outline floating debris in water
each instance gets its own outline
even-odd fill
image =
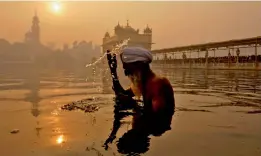
[[[253,110],[249,111],[233,111],[239,113],[252,114],[261,114],[261,110]]]
[[[177,111],[192,111],[205,112],[212,112],[212,111],[201,109],[196,109],[182,108],[176,108]]]
[[[255,110],[251,111],[248,111],[247,114],[256,114],[261,113],[261,110]]]
[[[21,130],[17,129],[14,129],[9,133],[14,134],[15,134],[19,132]]]
[[[97,99],[95,98],[89,98],[85,99],[78,101],[67,104],[66,104],[60,108],[64,110],[70,110],[68,111],[75,110],[81,110],[87,113],[91,113],[99,110],[99,106],[98,108],[97,104],[90,104],[91,101],[95,101]]]

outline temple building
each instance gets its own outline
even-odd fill
[[[140,46],[149,50],[151,50],[152,40],[152,30],[147,24],[147,26],[143,31],[143,33],[140,33],[138,28],[137,30],[136,30],[130,26],[129,22],[128,20],[126,26],[122,26],[118,23],[119,24],[115,26],[114,31],[114,35],[111,36],[107,31],[105,34],[103,40],[103,52],[106,52],[107,49],[112,49],[112,47],[126,39],[130,38],[130,41],[128,42],[128,46]]]
[[[109,32],[106,32],[103,39],[103,55],[108,50],[112,50],[114,46],[120,43],[125,40],[130,39],[127,46],[138,46],[151,50],[152,46],[152,30],[147,24],[147,27],[142,31],[144,32],[140,34],[139,29],[134,29],[134,28],[130,26],[128,19],[127,22],[126,26],[122,26],[118,23],[114,28],[114,34],[110,36]],[[103,72],[103,76],[102,80],[103,84],[103,93],[111,93],[112,91],[112,84],[110,72]],[[103,62],[103,69],[107,69],[108,68],[108,64],[106,59],[104,59]],[[123,67],[120,65],[118,65],[118,69],[119,68]],[[119,62],[118,60],[118,64],[121,64],[120,60]],[[118,72],[120,76],[122,72]]]
[[[25,43],[29,43],[40,44],[40,28],[39,23],[40,23],[39,19],[37,15],[37,13],[35,10],[35,15],[33,16],[31,29],[25,34]]]

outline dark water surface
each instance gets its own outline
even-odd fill
[[[122,126],[117,134],[117,137],[106,151],[102,145],[107,138],[111,131],[113,120],[113,95],[107,94],[100,94],[102,85],[100,80],[101,76],[98,71],[94,75],[88,70],[82,69],[77,71],[53,70],[37,70],[37,68],[29,68],[26,70],[20,69],[0,70],[0,146],[1,148],[0,155],[52,155],[56,156],[65,155],[120,155],[123,153],[117,145],[117,141],[127,132],[131,129],[131,117],[124,118]],[[156,73],[166,76],[172,84],[175,92],[176,108],[176,112],[172,119],[171,129],[160,136],[149,136],[146,146],[147,150],[142,150],[144,155],[154,156],[163,155],[197,155],[201,156],[214,155],[245,155],[257,156],[261,155],[261,72],[257,71],[209,70],[156,70]],[[96,105],[100,108],[97,112],[91,113],[84,113],[81,111],[63,111],[59,109],[62,105],[78,100],[85,99],[89,99],[88,103]],[[128,146],[136,145],[143,146],[140,142],[136,142],[132,140]],[[19,133],[14,134],[9,133],[14,129],[19,129]]]

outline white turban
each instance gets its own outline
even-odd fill
[[[124,48],[120,56],[121,56],[121,59],[123,63],[129,63],[138,62],[151,63],[153,58],[151,52],[148,50],[144,48],[140,47],[128,47]]]

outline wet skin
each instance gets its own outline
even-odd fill
[[[150,113],[152,113],[156,115],[163,115],[163,114],[172,116],[174,112],[175,102],[173,89],[168,79],[164,77],[157,76],[149,67],[149,65],[141,62],[136,62],[134,63],[128,63],[130,64],[123,63],[123,67],[125,71],[125,74],[130,77],[133,75],[137,76],[139,80],[137,85],[131,85],[130,90],[134,93],[132,94],[138,96],[142,95],[145,109],[145,112]]]

